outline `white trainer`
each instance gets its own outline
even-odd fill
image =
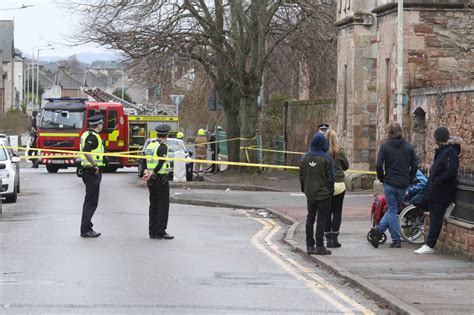
[[[434,253],[434,249],[425,244],[426,245],[424,245],[418,249],[413,252],[416,254],[432,254]]]

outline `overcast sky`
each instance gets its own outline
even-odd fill
[[[106,52],[106,48],[99,48],[92,45],[73,47],[66,47],[59,44],[68,44],[66,34],[73,34],[74,28],[74,23],[77,23],[77,17],[71,15],[57,4],[55,0],[0,0],[0,20],[14,20],[15,30],[15,47],[19,49],[26,54],[31,55],[33,47],[44,46],[51,42],[55,46],[55,50],[41,50],[40,56],[68,56],[84,52]],[[22,9],[8,10],[11,8],[20,8],[22,4],[35,6]]]

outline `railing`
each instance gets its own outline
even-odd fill
[[[473,170],[461,168],[458,173],[458,181],[456,199],[456,206],[452,213],[451,213],[450,217],[472,224],[474,224],[474,174]]]

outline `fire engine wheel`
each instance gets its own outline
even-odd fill
[[[52,165],[47,164],[46,167],[46,168],[49,174],[50,173],[57,173],[59,169],[58,166]]]

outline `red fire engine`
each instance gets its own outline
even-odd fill
[[[49,98],[47,103],[43,106],[38,131],[37,144],[41,155],[40,163],[45,164],[48,172],[55,173],[60,169],[77,166],[80,162],[79,157],[73,155],[69,158],[64,158],[65,153],[48,152],[44,149],[79,151],[80,137],[87,129],[87,118],[100,113],[104,116],[104,127],[101,136],[104,142],[106,152],[131,152],[140,150],[147,138],[156,136],[155,127],[160,124],[167,124],[171,126],[172,133],[176,133],[179,127],[178,117],[171,115],[133,115],[127,114],[128,109],[120,102],[111,101],[107,102],[88,101],[82,98]],[[122,167],[135,166],[139,163],[137,159],[125,157],[108,157],[108,164],[104,171],[113,172]],[[48,155],[64,156],[59,158],[47,158]],[[136,108],[131,109],[136,112]]]

